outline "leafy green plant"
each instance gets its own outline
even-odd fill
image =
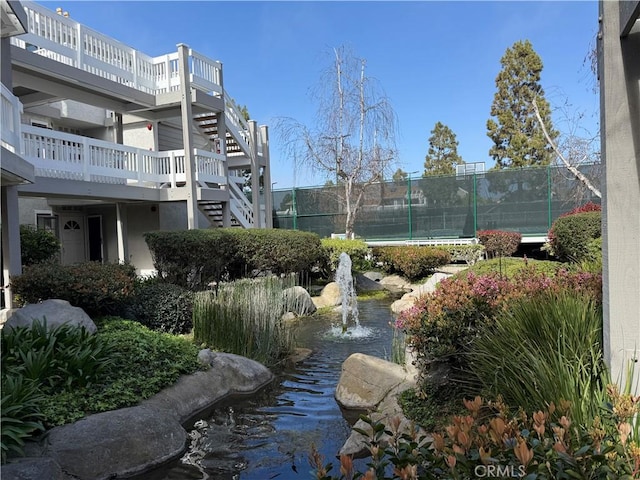
[[[202,292],[197,293],[194,300],[194,338],[197,343],[204,343],[216,349],[248,357],[270,366],[276,364],[293,349],[293,337],[289,328],[281,319],[283,313],[290,310],[282,301],[288,297],[282,294],[286,286],[291,286],[291,280],[271,277],[249,280],[242,280],[220,285],[216,291]]]
[[[4,373],[38,381],[42,392],[52,391],[61,388],[83,387],[96,381],[108,368],[112,361],[110,352],[111,346],[95,336],[88,333],[86,329],[66,324],[55,327],[49,327],[45,319],[41,321],[34,321],[31,327],[17,327],[0,331],[2,349],[1,358]]]
[[[154,279],[139,283],[131,300],[130,312],[134,318],[150,329],[175,334],[182,334],[190,332],[192,327],[193,292],[177,285],[161,282]]]
[[[14,375],[5,373],[3,364],[3,371],[1,385],[0,411],[1,411],[0,439],[1,459],[3,464],[6,460],[7,456],[11,454],[22,455],[23,451],[24,441],[37,432],[44,430],[41,420],[40,405],[45,398],[40,392],[36,380],[26,379],[20,375]]]
[[[601,237],[601,213],[598,211],[586,211],[588,212],[578,213],[558,218],[553,224],[551,229],[548,234],[551,253],[560,260],[578,262],[588,257],[590,252],[589,245],[592,240]]]
[[[22,274],[11,278],[11,286],[23,303],[34,303],[53,298],[67,300],[71,305],[83,308],[91,317],[120,313],[125,309],[129,296],[133,293],[136,276],[134,266],[127,264],[103,264],[96,262],[87,262],[71,265],[60,265],[53,263],[44,263],[25,267]]]
[[[588,427],[599,414],[604,401],[604,387],[610,381],[602,356],[602,315],[600,307],[590,297],[566,291],[554,292],[542,292],[531,297],[524,297],[509,303],[509,308],[496,314],[492,325],[482,329],[478,337],[471,346],[468,354],[471,370],[482,383],[486,395],[493,398],[501,394],[507,402],[530,411],[550,400],[558,404],[563,400],[571,402],[569,413],[573,420]]]
[[[110,362],[107,367],[94,382],[81,387],[57,389],[48,393],[42,405],[43,423],[48,427],[64,424],[79,420],[88,414],[112,410],[137,404],[140,400],[148,398],[176,381],[180,375],[192,373],[203,367],[197,361],[198,348],[188,338],[159,332],[155,332],[135,321],[122,319],[117,317],[104,317],[97,320],[98,331],[94,336],[103,344],[110,346],[108,351]]]
[[[20,237],[21,257],[22,265],[26,266],[55,259],[59,253],[61,246],[60,242],[52,232],[44,229],[39,229],[32,225],[20,225]]]
[[[328,259],[329,268],[331,272],[335,272],[338,266],[340,254],[343,252],[347,253],[351,258],[353,269],[357,271],[362,271],[371,268],[371,263],[368,259],[369,255],[369,248],[365,241],[360,239],[352,239],[322,238],[321,245]]]
[[[576,424],[568,415],[565,404],[557,405],[551,403],[542,409],[531,411],[520,409],[514,414],[500,398],[494,402],[486,402],[480,397],[464,401],[468,414],[455,416],[447,427],[428,436],[415,429],[406,433],[400,429],[400,418],[394,417],[385,424],[361,416],[368,428],[354,429],[366,437],[370,455],[365,472],[355,472],[352,456],[340,455],[340,476],[331,476],[332,464],[325,464],[324,460],[312,446],[310,461],[317,479],[325,480],[378,479],[447,480],[488,477],[503,478],[521,478],[542,480],[561,479],[583,479],[600,480],[637,478],[640,473],[640,447],[629,436],[629,418],[638,414],[638,404],[629,404],[629,399],[619,394],[612,385],[609,391],[612,407],[588,429]]]

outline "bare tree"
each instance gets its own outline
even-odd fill
[[[601,198],[601,192],[590,180],[590,179],[579,170],[578,166],[582,164],[595,163],[599,153],[593,151],[592,145],[595,137],[590,138],[577,135],[575,128],[563,135],[560,143],[553,140],[549,135],[542,120],[538,106],[535,97],[532,102],[533,107],[536,117],[541,128],[548,143],[552,148],[558,159],[567,170],[585,187],[596,197]]]
[[[344,48],[333,49],[332,65],[325,71],[317,88],[312,91],[312,97],[317,103],[316,124],[311,128],[291,118],[281,119],[277,125],[283,144],[290,154],[302,164],[322,173],[335,180],[341,193],[339,199],[345,214],[345,233],[347,238],[353,238],[355,221],[363,203],[365,191],[369,185],[382,180],[394,161],[396,153],[395,142],[397,119],[389,100],[376,80],[365,75],[366,61],[355,56]]]

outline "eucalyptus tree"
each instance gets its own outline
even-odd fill
[[[314,125],[307,126],[291,118],[281,118],[277,125],[284,147],[295,161],[323,174],[328,178],[335,179],[338,186],[335,190],[345,218],[344,230],[347,238],[353,238],[356,218],[364,203],[366,188],[384,179],[396,157],[395,139],[397,130],[397,117],[388,97],[378,82],[366,74],[366,60],[356,56],[343,46],[332,50],[331,63],[323,73],[316,88],[311,91],[312,99],[317,105]]]
[[[526,40],[514,43],[512,47],[508,48],[501,59],[502,68],[496,78],[496,91],[491,108],[491,118],[487,122],[487,133],[493,143],[489,153],[496,163],[496,168],[536,166],[542,166],[550,164],[554,156],[552,147],[545,135],[553,141],[557,138],[558,133],[552,126],[550,105],[545,98],[545,93],[540,83],[543,66],[542,60],[534,50],[530,42]],[[534,105],[534,99],[542,123],[539,122]]]
[[[455,166],[466,163],[458,153],[457,148],[459,144],[455,133],[447,126],[438,121],[435,125],[428,140],[429,144],[428,152],[425,158],[423,177],[431,176],[450,175],[455,175]]]

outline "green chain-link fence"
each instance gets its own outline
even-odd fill
[[[562,214],[589,201],[599,203],[599,199],[590,192],[565,169],[558,167],[514,169],[455,176],[428,177],[376,183],[366,188],[363,206],[358,213],[354,229],[357,236],[370,241],[473,238],[477,230],[492,229],[518,231],[524,236],[546,236],[552,222]],[[322,237],[343,233],[345,229],[344,198],[343,187],[327,186],[286,189],[273,191],[273,213],[274,227],[309,231],[317,233]],[[580,168],[597,187],[600,182],[600,165],[587,165]]]

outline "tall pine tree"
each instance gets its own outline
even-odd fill
[[[429,138],[429,148],[425,160],[423,177],[443,175],[454,175],[456,165],[465,163],[457,152],[457,147],[459,143],[454,132],[447,126],[438,121],[433,129]]]
[[[494,143],[488,154],[496,161],[496,168],[536,166],[548,165],[553,160],[553,149],[546,140],[536,117],[532,101],[535,98],[547,131],[554,140],[559,134],[553,129],[549,104],[544,96],[544,91],[540,84],[540,78],[543,67],[542,61],[533,48],[530,41],[517,41],[512,47],[507,49],[501,60],[502,69],[495,80],[497,89],[491,109],[491,117],[487,123],[487,134]]]

